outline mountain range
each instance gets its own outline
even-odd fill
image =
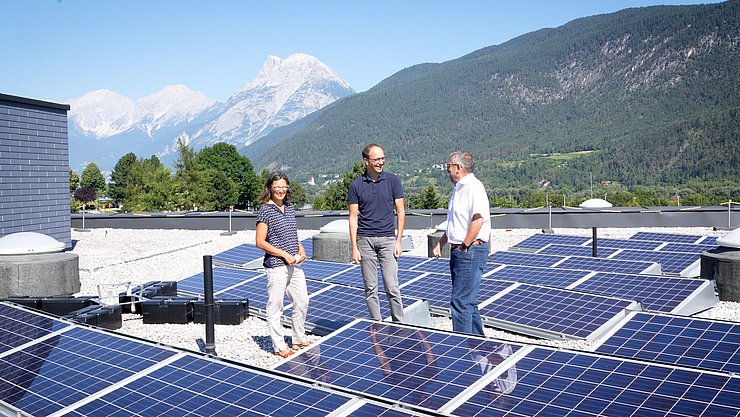
[[[581,189],[588,186],[590,172],[594,179],[627,184],[677,184],[695,180],[737,180],[740,175],[740,2],[735,0],[717,4],[634,8],[613,13],[577,19],[559,27],[539,30],[446,62],[420,64],[400,71],[365,92],[345,97],[303,119],[277,129],[243,150],[257,167],[281,168],[300,180],[319,174],[340,174],[351,169],[365,143],[376,142],[385,147],[387,169],[403,174],[407,182],[418,176],[444,179],[443,165],[452,151],[469,150],[476,156],[478,173],[490,188],[535,187],[544,184]]]
[[[97,90],[70,101],[69,126],[70,166],[80,171],[90,162],[94,162],[103,170],[111,170],[121,156],[129,152],[145,158],[156,154],[165,164],[176,160],[178,138],[196,150],[220,142],[230,143],[239,148],[246,146],[280,126],[290,124],[342,97],[355,93],[350,85],[319,60],[306,54],[294,54],[285,59],[269,56],[256,78],[245,85],[222,103],[207,97],[202,93],[192,91],[183,85],[168,86],[159,92],[136,100],[131,99],[109,90]]]

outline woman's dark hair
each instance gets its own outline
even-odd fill
[[[279,171],[274,171],[269,175],[267,179],[262,193],[260,197],[260,200],[265,203],[270,201],[271,195],[271,189],[272,185],[275,181],[284,179],[289,187],[290,183],[288,178],[283,172]],[[291,196],[290,189],[288,189],[284,200],[289,202]]]

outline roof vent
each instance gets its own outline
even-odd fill
[[[20,232],[7,235],[0,239],[0,255],[14,255],[35,254],[59,252],[63,251],[65,247],[64,243],[60,242],[49,236],[35,232]]]
[[[345,219],[340,219],[332,221],[320,228],[320,232],[331,233],[349,233],[349,221]]]

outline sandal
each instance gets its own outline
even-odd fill
[[[274,352],[274,355],[279,356],[283,358],[287,358],[296,353],[292,350],[287,348],[285,350],[279,351]]]
[[[304,343],[301,343],[293,344],[292,347],[293,350],[298,350],[306,348],[314,344],[313,343],[312,341],[308,341]]]

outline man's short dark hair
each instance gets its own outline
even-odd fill
[[[370,152],[372,148],[376,147],[380,148],[380,145],[374,143],[370,143],[364,147],[362,151],[362,155],[363,159],[366,159],[370,157],[369,151]]]

